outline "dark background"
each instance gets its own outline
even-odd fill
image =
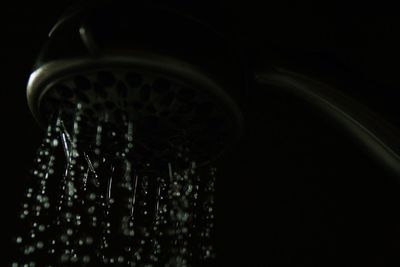
[[[349,265],[396,266],[400,265],[400,230],[399,226],[400,188],[394,177],[373,160],[371,156],[341,129],[322,114],[297,99],[273,93],[266,88],[251,87],[246,89],[249,96],[244,107],[246,131],[241,143],[220,162],[217,193],[217,240],[218,266],[345,266]],[[239,2],[220,0],[210,4],[203,2],[198,6],[212,13],[221,12],[220,21],[234,34],[236,46],[246,53],[249,65],[267,65],[270,60],[279,60],[336,85],[344,92],[363,103],[399,127],[398,83],[400,19],[394,4],[376,3],[351,4],[347,3],[325,4],[278,1]],[[26,102],[25,91],[27,80],[36,57],[50,29],[62,12],[73,1],[59,0],[50,2],[16,1],[3,3],[1,11],[2,84],[1,97],[1,159],[2,177],[1,198],[2,224],[1,229],[2,261],[6,262],[13,253],[10,241],[15,232],[18,209],[32,159],[42,133],[31,116]]]

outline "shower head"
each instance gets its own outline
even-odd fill
[[[124,121],[129,120],[135,125],[135,143],[156,159],[170,160],[178,146],[184,145],[198,162],[206,163],[213,159],[234,143],[239,137],[242,131],[242,116],[234,100],[240,97],[242,85],[241,72],[239,65],[223,38],[210,27],[178,10],[158,4],[143,4],[139,3],[134,6],[105,5],[72,9],[64,15],[50,32],[48,41],[43,50],[31,75],[27,89],[28,103],[34,116],[40,124],[45,125],[50,119],[52,114],[61,112],[65,118],[72,117],[79,107],[82,117],[89,126],[95,126],[97,121],[104,120],[118,128]]]

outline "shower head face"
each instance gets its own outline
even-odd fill
[[[79,105],[86,127],[94,127],[102,121],[112,124],[112,128],[123,132],[124,124],[128,121],[133,123],[136,155],[145,155],[157,162],[173,161],[176,156],[182,149],[189,150],[192,159],[200,163],[206,163],[214,159],[237,141],[242,132],[242,115],[233,99],[237,99],[241,96],[242,70],[226,40],[211,27],[177,8],[151,3],[134,3],[132,7],[122,5],[114,5],[110,3],[86,8],[79,8],[65,14],[51,31],[48,41],[44,47],[29,81],[27,93],[29,105],[33,114],[41,125],[46,125],[53,115],[61,112],[66,124],[71,123]]]
[[[54,62],[43,66],[32,74],[28,88],[28,98],[31,109],[40,124],[46,124],[53,114],[61,113],[67,124],[71,123],[78,106],[87,127],[95,127],[102,121],[112,124],[114,129],[123,131],[124,122],[131,121],[135,128],[135,145],[138,155],[142,154],[159,162],[172,161],[180,149],[186,149],[197,162],[206,163],[214,159],[237,140],[242,130],[241,114],[235,104],[218,84],[191,66],[171,59],[153,57],[147,58],[125,56],[97,59],[87,59],[64,62]]]

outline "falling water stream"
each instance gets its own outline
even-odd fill
[[[213,246],[214,226],[214,211],[215,167],[200,167],[191,158],[189,149],[185,146],[177,147],[175,159],[163,165],[150,159],[146,161],[135,160],[135,124],[124,117],[118,129],[109,121],[106,113],[95,123],[87,124],[79,104],[73,117],[61,113],[50,121],[46,134],[35,157],[29,185],[25,194],[20,217],[23,226],[15,241],[20,252],[12,267],[57,266],[205,266],[216,258]]]

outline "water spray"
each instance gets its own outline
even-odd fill
[[[228,148],[237,141],[242,131],[241,114],[232,96],[238,93],[238,84],[233,78],[223,79],[236,72],[221,37],[204,24],[175,10],[158,5],[138,4],[132,9],[107,4],[70,9],[53,28],[30,77],[27,92],[29,106],[38,123],[47,131],[35,158],[30,185],[27,190],[20,217],[28,231],[15,238],[22,255],[12,266],[201,266],[212,263],[216,256],[213,248],[215,172],[212,162]]]

